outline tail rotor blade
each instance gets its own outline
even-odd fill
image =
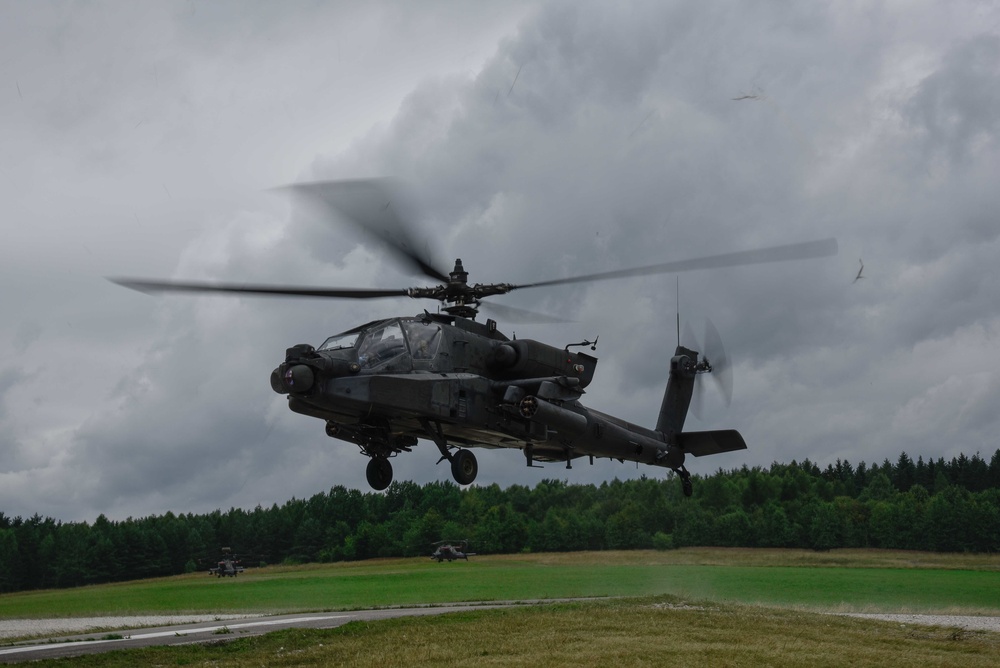
[[[718,330],[710,319],[706,319],[705,344],[705,355],[713,367],[712,376],[720,390],[727,408],[731,403],[733,391],[733,383],[732,368],[724,347]]]
[[[696,379],[694,384],[692,397],[690,405],[691,413],[701,422],[705,413],[705,393],[704,389],[705,385],[704,381],[700,379]]]
[[[695,380],[690,406],[692,414],[701,421],[704,414],[705,399],[704,390],[704,382],[696,378]],[[685,321],[683,329],[683,337],[681,345],[688,348],[701,349],[701,342],[696,339],[689,321]]]
[[[696,346],[699,350],[699,355],[702,360],[707,360],[711,366],[712,370],[710,374],[723,400],[724,407],[728,408],[732,401],[733,385],[732,368],[717,328],[710,319],[706,319],[704,338],[700,341],[696,340],[691,327],[689,323],[685,323],[683,346]],[[690,408],[691,412],[697,419],[702,420],[707,413],[707,401],[705,391],[705,383],[707,379],[699,378],[695,383]]]

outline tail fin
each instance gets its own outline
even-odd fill
[[[743,449],[747,447],[743,438],[737,430],[720,430],[682,433],[688,409],[693,395],[695,378],[699,372],[697,352],[678,345],[670,364],[670,372],[657,423],[656,430],[664,434],[668,443],[698,457]]]
[[[693,393],[698,356],[697,352],[678,345],[670,363],[670,373],[658,418],[656,426],[656,430],[665,434],[669,443],[676,443],[676,436],[682,432],[684,424]]]

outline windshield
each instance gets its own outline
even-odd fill
[[[335,335],[330,337],[317,349],[321,351],[335,350],[354,347],[359,336],[359,332],[352,332]]]
[[[441,326],[435,323],[420,321],[403,321],[409,343],[412,356],[414,360],[426,360],[433,359],[439,346],[441,338]]]
[[[363,367],[373,367],[406,352],[406,346],[399,323],[395,321],[384,326],[371,329],[366,332],[359,346],[358,355],[358,360]]]
[[[437,323],[414,319],[401,321],[396,320],[379,322],[358,331],[346,332],[334,335],[325,340],[317,350],[328,351],[356,348],[358,352],[358,361],[364,367],[373,367],[410,350],[413,360],[432,360],[437,353],[443,336],[441,326]]]

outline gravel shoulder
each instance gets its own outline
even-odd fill
[[[117,616],[77,618],[31,619],[0,619],[0,641],[15,638],[38,637],[49,637],[106,630],[110,631],[208,622],[258,618],[265,615],[162,615],[158,616]],[[831,613],[845,616],[908,624],[958,628],[970,631],[983,631],[1000,632],[1000,617],[985,616],[910,614],[844,613]]]
[[[935,626],[950,628],[959,628],[970,631],[985,631],[1000,632],[1000,617],[984,616],[941,615],[919,614],[889,614],[867,613],[836,613],[845,616],[908,624]]]
[[[177,625],[204,622],[255,618],[263,615],[151,615],[149,616],[119,616],[41,619],[0,619],[0,640],[30,637],[44,637],[109,630],[114,630]]]

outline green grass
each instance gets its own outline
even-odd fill
[[[975,667],[995,666],[1000,650],[1000,635],[872,622],[850,618],[740,605],[683,605],[670,596],[455,613],[442,616],[353,623],[336,629],[282,631],[251,638],[224,637],[215,643],[123,651],[59,661],[43,661],[35,665],[124,667],[193,665],[224,668],[242,666],[308,666],[413,667],[452,665],[501,666],[688,666],[862,666],[899,667],[919,665]]]
[[[868,611],[956,612],[1000,614],[1000,558],[986,555],[936,555],[900,552],[854,551],[815,552],[772,550],[693,549],[664,552],[614,552],[472,557],[471,561],[439,564],[426,559],[403,559],[249,570],[239,577],[218,579],[202,574],[73,589],[17,593],[0,596],[0,618],[67,617],[154,613],[214,614],[252,612],[269,613],[471,601],[548,598],[670,595],[691,599],[809,609]]]
[[[330,630],[288,630],[250,638],[222,633],[211,643],[113,652],[58,661],[59,666],[197,665],[202,666],[379,666],[501,665],[508,666],[701,665],[724,666],[994,666],[1000,653],[1000,634],[885,623],[821,614],[812,611],[932,612],[1000,615],[1000,557],[985,555],[945,555],[903,552],[688,549],[665,552],[616,552],[475,557],[467,563],[437,564],[425,559],[391,560],[253,570],[233,580],[196,575],[59,591],[30,592],[0,596],[0,618],[152,613],[286,612],[461,601],[587,596],[630,597],[349,624]]]

